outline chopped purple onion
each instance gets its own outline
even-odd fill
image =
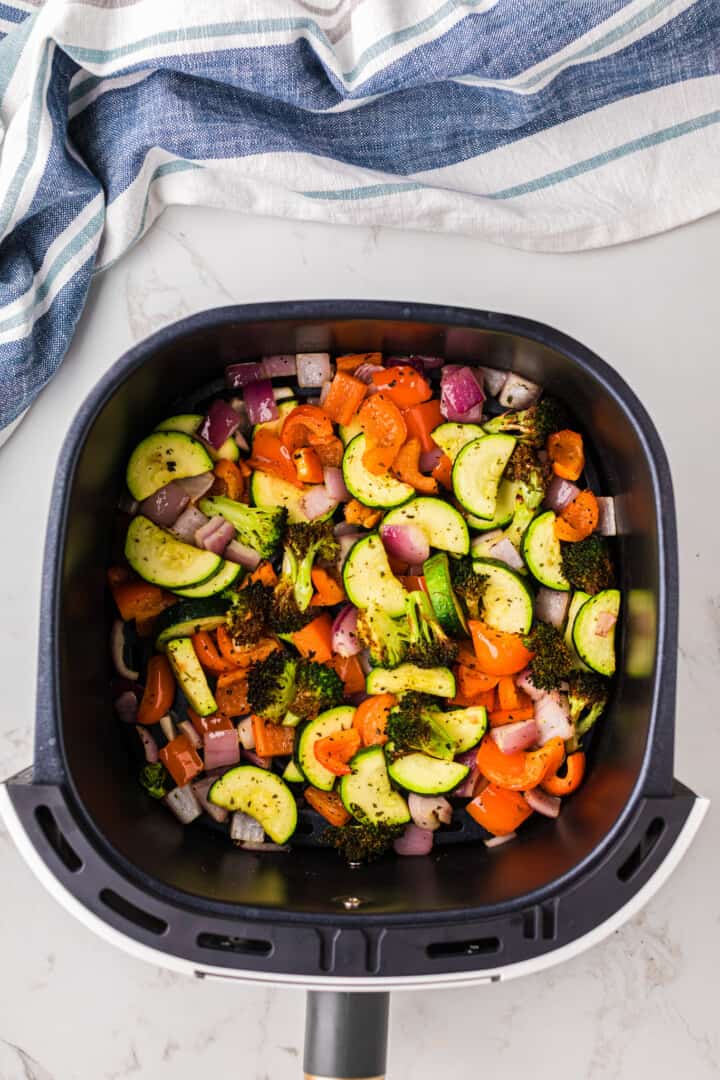
[[[296,357],[298,387],[307,388],[321,387],[332,378],[332,373],[329,353],[299,353]]]
[[[245,567],[250,570],[254,570],[262,560],[260,555],[253,549],[237,540],[231,540],[224,550],[224,558],[230,561]]]
[[[444,367],[441,377],[441,413],[449,420],[456,422],[469,422],[479,409],[479,419],[482,415],[481,407],[485,397],[476,372],[469,367]]]
[[[174,481],[188,496],[191,502],[195,502],[201,498],[209,491],[213,484],[215,477],[213,471],[209,471],[196,476]]]
[[[174,814],[182,824],[189,824],[201,815],[202,809],[189,783],[181,787],[177,787],[168,793],[162,800]]]
[[[362,649],[362,645],[357,635],[357,628],[358,610],[351,604],[346,604],[339,611],[332,624],[332,651],[343,657],[349,657],[357,655]]]
[[[296,358],[294,354],[273,354],[262,358],[262,367],[264,375],[268,378],[283,377],[294,378],[296,374]]]
[[[234,389],[239,389],[247,386],[264,378],[265,374],[262,362],[245,362],[228,366],[225,372],[226,382],[229,388]]]
[[[223,443],[235,433],[240,425],[240,419],[236,411],[228,403],[221,399],[217,399],[211,405],[206,416],[198,429],[197,435],[213,448],[219,450]]]
[[[157,525],[168,528],[173,525],[190,501],[190,497],[181,481],[172,481],[156,491],[140,503],[139,512]]]
[[[503,407],[515,410],[526,409],[538,400],[542,392],[542,387],[526,378],[515,373],[511,372],[507,377],[498,398],[499,404]]]
[[[251,425],[267,422],[278,419],[279,413],[271,383],[266,378],[246,386],[244,392],[244,400],[246,405],[248,418]]]
[[[194,794],[204,811],[214,820],[219,823],[224,823],[229,817],[228,811],[210,802],[208,798],[209,789],[215,782],[216,777],[205,777],[191,782],[191,787]]]
[[[136,730],[142,744],[146,762],[149,764],[154,764],[158,762],[159,758],[159,748],[157,742],[148,727],[137,723]]]
[[[177,538],[186,543],[191,544],[195,544],[195,535],[202,527],[208,523],[209,519],[203,514],[192,504],[182,513],[170,530]]]

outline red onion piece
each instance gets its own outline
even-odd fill
[[[516,410],[527,408],[538,400],[542,392],[542,387],[526,378],[515,373],[511,372],[507,377],[498,398],[499,404],[504,407]]]
[[[352,497],[345,484],[342,471],[341,469],[336,467],[323,466],[324,484],[329,497],[336,502],[348,502]]]
[[[255,739],[253,726],[251,716],[247,716],[238,722],[237,727],[237,733],[240,744],[244,750],[253,750],[255,747]]]
[[[195,534],[196,545],[218,555],[222,555],[235,536],[235,528],[220,515],[216,515]]]
[[[207,777],[191,782],[191,787],[194,794],[204,811],[214,820],[219,823],[224,823],[228,817],[228,811],[210,802],[208,798],[208,793],[210,788],[215,782],[216,777]]]
[[[504,753],[511,754],[527,750],[537,742],[539,732],[535,719],[506,724],[491,729],[490,735],[500,750]]]
[[[367,676],[372,669],[372,667],[369,656],[369,649],[364,649],[357,655],[364,674]]]
[[[547,490],[544,502],[545,506],[557,513],[561,513],[564,508],[580,493],[579,487],[571,482],[557,476],[553,476]]]
[[[485,396],[474,371],[470,367],[451,368],[443,368],[441,379],[441,413],[449,420],[462,422],[461,418],[467,417],[470,412],[481,406]]]
[[[538,728],[538,743],[541,747],[552,738],[558,737],[564,740],[571,738],[574,732],[573,726],[570,720],[569,709],[566,697],[557,691],[545,694],[535,702],[535,718]]]
[[[211,405],[197,432],[198,437],[202,439],[217,451],[226,440],[232,436],[241,424],[238,414],[228,403],[221,399],[216,399]]]
[[[147,726],[138,724],[136,730],[142,744],[146,762],[150,764],[158,763],[159,758],[159,748],[156,740]]]
[[[157,525],[167,527],[172,526],[189,502],[189,496],[179,481],[172,481],[159,489],[140,503],[139,512]]]
[[[406,826],[404,833],[393,842],[395,853],[402,856],[424,856],[431,852],[433,844],[433,831],[429,829],[422,829],[412,822]]]
[[[454,760],[461,764],[471,767],[476,764],[477,756],[477,747],[474,747],[455,756]]]
[[[248,760],[252,764],[260,768],[267,769],[271,768],[272,758],[259,755],[253,750],[243,748],[243,757]]]
[[[355,524],[345,521],[341,521],[334,526],[334,533],[337,538],[340,538],[344,536],[359,536],[363,534],[361,529]]]
[[[424,365],[420,357],[413,355],[407,356],[392,356],[385,358],[384,365],[387,368],[399,366],[407,366],[411,367],[419,373],[424,374]]]
[[[235,727],[228,729],[211,730],[206,732],[203,737],[204,760],[205,768],[209,769],[232,766],[240,762],[240,745]]]
[[[296,357],[298,387],[320,387],[331,379],[332,373],[329,353],[299,353]]]
[[[460,798],[473,798],[477,792],[477,787],[480,776],[480,772],[476,763],[470,767],[470,771],[463,782],[452,792],[453,796]]]
[[[302,498],[301,503],[303,512],[310,521],[322,517],[337,506],[337,500],[331,497],[324,485],[317,484],[312,486]]]
[[[490,849],[500,847],[516,838],[517,834],[514,832],[506,835],[495,836],[488,838],[483,841],[487,849]]]
[[[535,687],[532,677],[530,669],[526,667],[516,678],[516,686],[529,696],[533,702],[536,702],[545,696],[546,692]]]
[[[181,787],[177,787],[168,793],[162,800],[175,815],[182,824],[189,824],[201,815],[202,809],[189,783]]]
[[[209,519],[194,506],[190,505],[180,516],[169,531],[184,543],[195,544],[195,536],[199,529],[208,523]]]
[[[617,525],[615,507],[615,501],[613,497],[605,497],[599,496],[597,499],[599,513],[597,531],[604,536],[613,536],[617,535]]]
[[[550,818],[558,818],[561,804],[561,799],[555,796],[550,795],[539,788],[535,788],[524,793],[524,796],[531,809],[541,814]]]
[[[605,638],[609,635],[615,626],[617,621],[617,615],[611,612],[602,612],[598,615],[597,622],[597,626],[596,635]]]
[[[178,726],[179,731],[186,735],[194,749],[198,749],[202,744],[202,740],[190,720],[184,720],[179,723]]]
[[[413,524],[403,524],[399,525],[387,525],[381,526],[380,533],[384,548],[389,555],[404,562],[413,564],[422,563],[429,557],[430,549],[428,538],[421,527]]]
[[[273,394],[273,389],[269,380],[263,379],[246,386],[244,390],[244,399],[250,424],[254,425],[277,419],[280,414]]]
[[[518,571],[524,569],[525,564],[520,554],[510,540],[505,537],[491,547],[490,552],[491,557],[506,564],[510,568]]]
[[[125,641],[125,625],[122,620],[118,619],[113,622],[111,633],[111,655],[114,667],[117,672],[122,678],[134,681],[139,678],[139,672],[130,669],[126,664],[124,659]]]
[[[273,354],[262,358],[262,367],[264,375],[268,378],[283,377],[294,378],[296,374],[296,358],[294,354]]]
[[[213,471],[209,471],[196,476],[174,481],[188,496],[191,502],[195,502],[206,494],[212,486],[215,479]]]
[[[346,604],[339,611],[332,624],[332,650],[343,658],[357,655],[362,649],[362,645],[357,635],[357,626],[358,610],[351,604]]]
[[[419,469],[421,473],[429,474],[439,463],[443,455],[443,451],[438,446],[430,450],[422,452],[419,459]]]
[[[384,371],[384,366],[367,363],[365,363],[360,365],[353,373],[354,377],[369,386],[372,384],[372,377],[375,373]]]
[[[245,362],[228,366],[225,371],[226,384],[232,389],[237,389],[245,387],[266,377],[262,362]]]
[[[337,564],[341,570],[350,551],[359,538],[366,534],[356,530],[352,533],[348,533],[338,536],[340,552]]]
[[[231,540],[229,544],[225,547],[223,554],[225,559],[240,565],[248,569],[253,570],[257,567],[262,560],[260,555],[253,549],[237,540]]]
[[[570,593],[551,589],[542,586],[537,590],[535,612],[538,619],[559,628],[563,625],[570,601]]]
[[[262,843],[265,835],[263,828],[258,821],[246,813],[237,811],[232,814],[230,833],[231,839],[237,842],[249,842]]]
[[[172,718],[169,714],[165,714],[159,721],[160,728],[166,740],[169,742],[175,738],[177,733]]]
[[[497,397],[502,390],[508,376],[508,372],[492,368],[482,367],[478,369],[483,375],[483,386],[489,396]]]
[[[408,797],[408,804],[413,821],[419,829],[433,831],[437,829],[441,823],[449,824],[452,818],[452,807],[448,800],[441,796],[422,796],[411,792]]]
[[[136,724],[139,703],[136,694],[131,691],[125,691],[113,703],[115,711],[122,722]]]

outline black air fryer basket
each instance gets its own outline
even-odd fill
[[[543,325],[493,313],[398,303],[334,301],[241,306],[210,310],[166,328],[127,353],[98,384],[75,417],[59,460],[49,521],[43,587],[34,764],[0,790],[4,818],[29,862],[56,897],[103,936],[147,959],[202,977],[222,977],[309,988],[306,1074],[319,1077],[378,1077],[383,1074],[388,989],[490,982],[534,971],[581,951],[617,927],[659,887],[688,847],[707,805],[673,778],[678,584],[675,518],[670,474],[661,442],[643,407],[618,374],[577,342]],[[229,362],[271,353],[374,351],[426,354],[519,371],[567,402],[587,433],[599,492],[614,496],[619,527],[616,552],[624,604],[613,700],[592,741],[587,781],[564,806],[559,821],[531,820],[512,843],[488,851],[467,823],[427,858],[391,858],[356,869],[314,842],[311,823],[292,854],[249,855],[201,826],[184,828],[131,781],[127,752],[111,705],[107,640],[113,614],[105,586],[115,508],[130,449],[182,399],[186,407],[222,386],[222,369]]]

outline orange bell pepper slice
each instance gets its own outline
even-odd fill
[[[227,717],[218,712],[210,716],[201,717],[188,707],[188,717],[196,731],[201,737],[211,731],[228,730],[234,726],[231,720]]]
[[[432,438],[432,431],[445,422],[441,412],[439,400],[435,398],[408,408],[403,413],[409,438],[415,438],[419,439],[423,452],[435,449],[436,445]]]
[[[345,657],[334,655],[328,663],[336,672],[343,681],[345,695],[350,696],[364,691],[366,683],[364,672],[357,656]]]
[[[293,460],[290,452],[277,435],[261,427],[254,435],[252,446],[252,455],[248,463],[253,469],[279,477],[296,486],[301,486]]]
[[[315,449],[311,447],[302,447],[292,453],[292,457],[297,473],[298,479],[304,483],[314,484],[322,483],[324,479],[323,468],[318,455]]]
[[[276,585],[278,580],[277,575],[270,561],[264,559],[248,576],[245,581],[249,583],[260,582],[265,585],[270,586]]]
[[[273,638],[265,638],[256,643],[248,645],[237,645],[226,627],[222,625],[217,628],[217,642],[222,657],[229,662],[230,666],[236,668],[247,668],[253,664],[265,659],[280,647]]]
[[[445,488],[452,491],[452,461],[444,452],[438,463],[432,471],[432,476]]]
[[[524,645],[521,635],[499,631],[488,626],[480,620],[470,620],[468,624],[471,633],[477,664],[481,671],[487,674],[500,676],[518,673],[526,667],[532,658],[532,654]]]
[[[494,709],[488,713],[488,720],[491,727],[496,727],[525,720],[530,720],[534,718],[534,707],[531,705],[508,710]]]
[[[407,437],[407,430],[403,416],[397,405],[383,393],[379,392],[364,401],[357,415],[366,438],[367,444],[363,459],[363,463],[368,470],[375,475],[383,475],[388,472]]]
[[[309,805],[319,813],[332,825],[341,826],[347,823],[351,816],[345,808],[340,796],[335,791],[325,792],[309,785],[304,792],[305,798]]]
[[[485,708],[489,715],[495,707],[496,703],[496,692],[494,688],[471,696],[464,694],[459,690],[450,703],[455,706],[462,707],[471,707],[480,706]]]
[[[307,446],[311,446],[328,441],[334,436],[332,421],[322,407],[315,405],[298,405],[287,416],[283,422],[280,437],[282,443],[290,453]]]
[[[243,473],[236,463],[230,460],[222,459],[215,464],[213,471],[216,479],[224,489],[222,493],[232,500],[241,501],[245,493],[245,479]]]
[[[567,480],[576,481],[581,475],[585,465],[583,442],[581,435],[574,431],[566,429],[548,436],[547,445],[547,452],[555,474]]]
[[[146,725],[157,723],[171,708],[175,697],[176,685],[172,670],[166,656],[159,654],[154,654],[148,662],[144,692],[137,712],[137,722]]]
[[[214,674],[221,674],[233,669],[234,665],[226,659],[219,653],[210,633],[205,630],[192,635],[192,643],[201,666],[206,670]]]
[[[504,836],[512,834],[533,812],[520,793],[502,788],[490,783],[466,805],[466,809],[476,822],[495,836]]]
[[[432,396],[432,390],[428,381],[412,365],[397,365],[372,374],[372,383],[400,408],[408,408],[422,403],[429,400]]]
[[[345,506],[344,516],[347,523],[360,525],[362,528],[372,529],[383,516],[383,510],[374,510],[361,504],[359,500],[352,498]]]
[[[346,595],[343,587],[329,572],[321,567],[314,566],[311,571],[311,578],[315,591],[311,601],[311,606],[333,606],[346,601]]]
[[[268,721],[262,717],[252,714],[252,724],[255,741],[255,752],[262,757],[284,756],[292,754],[295,740],[295,729]]]
[[[186,734],[180,734],[166,744],[159,752],[159,759],[168,771],[177,786],[182,787],[202,771],[204,766],[202,761]]]
[[[499,677],[482,673],[461,663],[457,667],[456,677],[458,690],[465,696],[471,698],[490,690],[494,690],[498,683]]]
[[[480,771],[490,782],[507,789],[519,791],[526,791],[538,786],[546,776],[555,772],[564,756],[564,743],[562,739],[552,739],[540,749],[526,752],[504,753],[489,734],[483,738],[477,753],[477,764]]]
[[[421,445],[419,440],[415,438],[409,438],[398,452],[392,465],[392,473],[400,480],[411,485],[418,491],[424,494],[436,494],[438,490],[438,481],[422,474],[419,468],[419,462],[421,451]]]
[[[586,490],[579,493],[563,510],[555,521],[555,534],[561,541],[578,542],[590,536],[597,527],[599,519],[599,508],[597,499],[591,491]]]
[[[585,775],[586,760],[584,752],[578,751],[566,757],[566,774],[560,777],[556,769],[552,774],[548,774],[542,782],[541,786],[543,790],[549,794],[560,797],[568,795],[575,791],[580,785]]]
[[[348,763],[360,749],[361,739],[359,732],[354,728],[341,730],[316,741],[313,748],[314,754],[318,762],[336,776],[348,775],[352,772]]]
[[[349,425],[359,408],[367,393],[367,385],[347,372],[338,370],[330,385],[327,395],[323,403],[323,408],[327,415],[335,422],[345,426]]]
[[[526,696],[516,688],[514,680],[511,676],[501,676],[497,682],[499,708],[503,710],[508,710],[521,707],[523,700]],[[523,703],[527,705],[528,701]]]
[[[216,686],[215,697],[219,712],[228,717],[243,716],[249,711],[249,705],[247,697],[247,668],[239,668],[219,675]]]
[[[397,697],[390,692],[369,697],[357,707],[353,720],[353,725],[360,735],[363,746],[384,745],[388,740],[387,729],[387,719],[390,711],[397,703]]]
[[[335,436],[323,442],[315,443],[313,447],[322,466],[333,467],[338,467],[342,464],[342,460],[344,455],[344,446],[340,438]]]
[[[291,636],[293,643],[302,656],[320,663],[325,663],[332,658],[332,619],[328,613],[324,613]]]
[[[138,580],[125,582],[113,586],[111,591],[121,617],[125,621],[136,619],[147,620],[155,617],[168,607],[177,602],[178,599],[157,586]]]

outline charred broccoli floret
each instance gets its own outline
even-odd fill
[[[465,607],[468,617],[473,620],[482,619],[483,596],[487,583],[487,576],[476,573],[473,569],[473,560],[467,557],[450,561],[452,583],[455,593],[459,596]]]
[[[369,649],[371,663],[375,666],[394,668],[404,661],[407,655],[408,643],[408,625],[406,617],[392,618],[380,606],[372,606],[359,612],[357,623],[357,634],[361,643]]]
[[[313,593],[311,574],[315,560],[333,562],[337,559],[340,549],[331,521],[292,524],[288,526],[284,543],[284,555],[282,573],[282,579],[292,582],[296,604],[300,611],[305,611],[309,606]]]
[[[433,696],[412,691],[403,695],[397,705],[392,708],[387,717],[387,734],[394,754],[420,751],[434,757],[450,760],[453,756],[453,746],[447,735],[434,722],[434,717],[437,713],[437,699]]]
[[[380,823],[359,822],[354,820],[345,825],[330,827],[323,835],[323,839],[332,846],[351,863],[369,862],[381,857],[392,845],[394,840],[403,834],[406,826]]]
[[[167,771],[161,762],[155,762],[157,763],[147,764],[140,770],[139,781],[141,785],[145,790],[147,794],[156,799],[161,799],[166,795],[172,786],[172,781]]]
[[[343,681],[334,669],[323,664],[308,660],[301,660],[297,662],[295,696],[289,712],[299,719],[308,719],[316,717],[319,713],[342,704],[344,699],[344,688]]]
[[[608,681],[599,675],[592,672],[574,671],[568,677],[569,687],[568,700],[570,708],[570,717],[575,726],[575,736],[577,740],[589,731],[605,710],[609,695]]]
[[[563,573],[573,587],[593,595],[614,585],[614,571],[606,542],[599,536],[594,534],[579,542],[560,542]]]
[[[408,638],[407,659],[422,667],[450,666],[458,655],[458,644],[446,634],[436,617],[427,594],[418,590],[409,593],[406,599],[406,613],[408,624]]]
[[[257,643],[265,636],[271,595],[271,589],[257,581],[249,583],[233,594],[232,602],[227,615],[227,625],[230,633],[237,645],[248,645]]]
[[[275,651],[265,659],[251,666],[248,673],[248,703],[251,712],[277,723],[283,719],[293,703],[296,683],[297,660],[286,651]]]
[[[287,518],[287,508],[278,508],[252,507],[224,496],[212,496],[200,500],[199,505],[201,511],[211,517],[220,514],[236,529],[238,541],[254,550],[264,558],[269,558],[279,549]]]
[[[504,535],[518,548],[523,536],[543,501],[551,478],[551,470],[547,464],[540,462],[534,450],[530,445],[521,442],[516,445],[506,467],[504,476],[515,484],[516,508],[511,522]]]
[[[529,666],[533,684],[537,689],[551,691],[557,689],[560,683],[568,677],[573,668],[574,659],[560,632],[550,624],[538,622],[524,641],[527,648],[534,654]]]
[[[271,590],[267,613],[267,626],[273,633],[282,634],[292,634],[301,629],[316,617],[318,610],[309,608],[301,610],[296,599],[294,582],[289,578],[283,575],[273,590]]]
[[[568,427],[569,419],[566,408],[556,399],[551,397],[543,397],[539,402],[523,410],[508,411],[490,420],[483,425],[487,433],[505,433],[513,435],[522,442],[537,447],[543,447],[549,435]]]

